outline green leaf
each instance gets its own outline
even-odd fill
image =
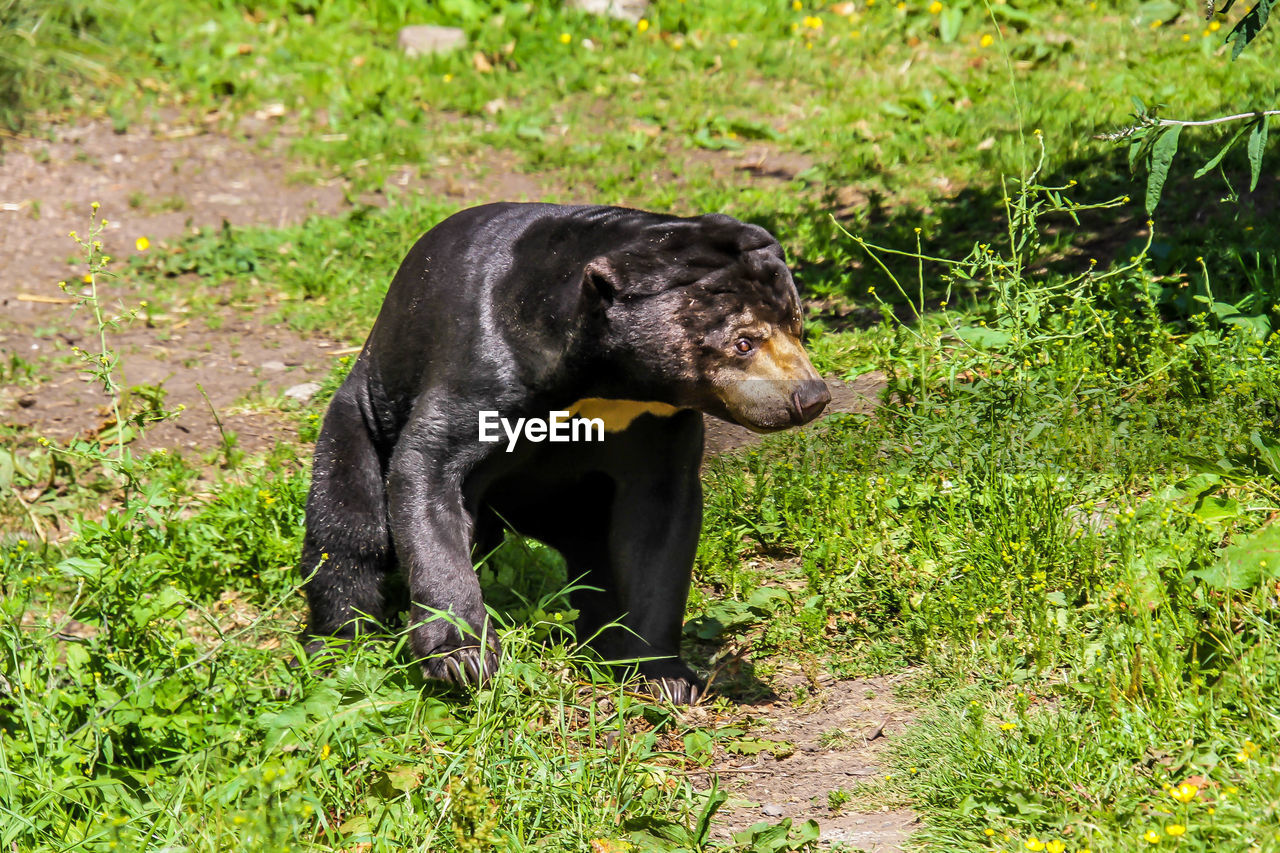
[[[1266,23],[1272,7],[1277,0],[1256,0],[1255,6],[1242,18],[1226,37],[1225,43],[1233,43],[1232,60],[1236,59],[1247,45],[1253,41]]]
[[[1002,330],[981,326],[968,326],[956,328],[953,332],[963,341],[976,349],[983,350],[997,350],[1006,345],[1013,339],[1011,333]]]
[[[700,812],[694,828],[694,842],[700,849],[706,846],[709,840],[712,818],[728,799],[728,795],[718,788],[718,777],[712,776],[712,789],[708,792],[706,804]]]
[[[1256,188],[1261,172],[1262,158],[1267,139],[1268,129],[1268,117],[1264,115],[1259,118],[1251,131],[1247,145],[1247,149],[1251,172],[1250,189],[1251,193]]]
[[[791,598],[789,593],[785,590],[773,587],[758,587],[750,596],[746,605],[759,616],[768,616],[782,605],[790,602]]]
[[[404,765],[385,771],[388,784],[393,788],[403,793],[411,791],[420,786],[422,780],[420,768]]]
[[[357,835],[368,835],[372,830],[372,826],[368,815],[357,815],[348,819],[338,827],[338,831],[343,834],[348,836]]]
[[[703,766],[709,764],[713,755],[713,737],[705,731],[699,730],[694,730],[685,735],[683,740],[686,754],[690,759]]]
[[[948,6],[941,12],[939,23],[939,36],[941,41],[948,44],[954,42],[959,34],[964,16],[964,9],[959,6]]]
[[[687,848],[691,843],[689,829],[673,821],[652,816],[627,819],[622,826],[623,830],[628,833],[627,838],[645,851],[673,851]]]
[[[1152,147],[1149,173],[1146,193],[1145,204],[1148,214],[1152,214],[1159,202],[1172,160],[1177,150],[1182,125],[1171,125],[1158,135]]]
[[[1261,342],[1267,339],[1271,333],[1271,322],[1265,314],[1248,315],[1235,313],[1221,318],[1224,324],[1236,326],[1249,332],[1254,340]]]
[[[775,758],[781,758],[791,755],[796,750],[793,743],[782,741],[776,741],[760,738],[742,738],[728,743],[725,747],[726,751],[738,754],[753,756],[765,751],[773,754]]]
[[[1154,142],[1161,132],[1159,126],[1152,126],[1139,129],[1133,135],[1129,146],[1128,159],[1130,173],[1135,176],[1138,172],[1140,164],[1147,160]]]
[[[1210,525],[1235,520],[1241,513],[1241,507],[1235,499],[1210,496],[1201,499],[1192,513],[1201,521]]]
[[[1256,429],[1250,436],[1251,444],[1257,449],[1259,460],[1274,478],[1280,481],[1280,442],[1270,438],[1262,436]]]
[[[1252,588],[1263,580],[1280,577],[1280,525],[1271,524],[1224,550],[1218,562],[1211,566],[1187,573],[1191,576],[1199,578],[1213,588],[1242,590]]]
[[[1214,157],[1203,166],[1194,174],[1194,178],[1198,178],[1202,177],[1218,165],[1228,152],[1251,127],[1251,123],[1243,123],[1223,146]]]
[[[728,123],[728,129],[743,138],[755,140],[778,140],[782,137],[773,127],[765,123],[743,119],[738,119]]]

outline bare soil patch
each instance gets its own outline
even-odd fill
[[[883,756],[890,742],[914,719],[916,711],[893,696],[894,689],[912,676],[908,672],[892,676],[812,683],[797,673],[784,680],[792,689],[781,688],[786,694],[802,685],[813,694],[799,705],[781,698],[762,704],[740,706],[744,716],[754,723],[749,736],[792,745],[779,757],[766,750],[753,757],[718,753],[710,769],[730,799],[716,816],[715,836],[725,839],[757,823],[789,818],[797,825],[810,818],[819,822],[823,846],[840,845],[873,853],[900,851],[919,820],[909,809],[861,809],[856,798],[832,809],[830,792],[850,792],[856,785],[884,778]],[[710,774],[697,781],[704,789],[710,785]]]
[[[0,180],[0,357],[12,354],[43,366],[42,373],[55,375],[43,384],[0,387],[0,420],[55,439],[90,435],[104,424],[106,397],[80,374],[55,366],[48,360],[69,355],[71,346],[91,347],[94,330],[84,312],[73,313],[56,282],[77,278],[84,271],[68,231],[86,232],[91,202],[97,201],[108,225],[102,236],[104,253],[117,259],[133,254],[138,236],[156,242],[202,227],[297,224],[311,215],[336,215],[349,207],[350,187],[340,175],[317,180],[285,156],[289,138],[260,116],[242,121],[239,139],[178,118],[116,132],[107,120],[52,127],[47,138],[23,138],[6,146]],[[356,343],[300,334],[267,321],[270,304],[228,306],[216,317],[174,317],[149,328],[140,323],[111,333],[109,342],[121,355],[126,385],[164,385],[167,407],[186,406],[181,418],[153,429],[145,446],[184,449],[217,448],[221,438],[214,411],[245,452],[260,451],[294,430],[291,419],[273,404],[287,388],[324,378],[337,355]],[[432,169],[407,167],[390,176],[387,190],[458,198],[460,207],[484,201],[540,197],[542,182],[517,170],[513,157],[497,151],[488,156],[449,160]],[[192,280],[191,288],[216,288],[221,282]],[[146,295],[130,292],[126,282],[122,289],[134,304]],[[380,194],[366,194],[362,202],[381,203]]]

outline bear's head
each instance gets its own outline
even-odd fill
[[[802,322],[800,300],[780,245],[768,231],[725,215],[715,214],[647,225],[618,248],[592,260],[584,269],[584,285],[603,303],[611,360],[655,399],[701,410],[762,433],[806,423],[817,417],[831,399],[829,391],[801,345]]]

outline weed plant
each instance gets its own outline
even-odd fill
[[[1080,213],[1062,188],[1037,185],[1034,174],[1011,198],[1008,238],[977,245],[966,260],[946,263],[951,287],[980,280],[991,301],[977,310],[921,310],[918,324],[886,327],[881,367],[888,379],[885,406],[872,417],[846,417],[811,435],[782,442],[714,467],[700,575],[709,586],[702,624],[757,628],[756,648],[802,660],[824,643],[850,671],[920,667],[919,695],[936,707],[901,742],[896,778],[865,796],[909,796],[930,818],[918,839],[930,849],[1130,850],[1162,843],[1191,850],[1269,850],[1277,843],[1275,750],[1278,745],[1276,635],[1280,529],[1268,524],[1280,508],[1280,336],[1272,330],[1275,280],[1258,276],[1224,304],[1213,294],[1208,272],[1194,279],[1159,276],[1145,253],[1109,270],[1039,278],[1023,253],[1035,244],[1038,219]],[[778,557],[796,565],[786,593],[761,598],[759,590],[777,586]],[[732,600],[758,603],[744,621]]]

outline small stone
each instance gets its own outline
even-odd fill
[[[782,817],[784,813],[783,809],[780,805],[774,804],[764,804],[761,810],[764,816],[775,818]]]
[[[310,400],[321,388],[321,384],[314,382],[307,382],[290,387],[284,391],[284,396],[296,400],[300,403],[304,404]]]
[[[286,369],[286,365],[281,361],[273,360],[262,363],[261,367],[263,370],[275,372],[283,371]]]
[[[405,26],[399,31],[398,40],[399,47],[409,56],[428,55],[449,52],[466,44],[466,35],[460,28],[428,25]]]
[[[565,4],[566,8],[573,9],[595,15],[602,15],[634,23],[644,17],[650,5],[648,0],[566,0]]]
[[[24,395],[18,398],[17,403],[22,408],[29,408],[35,405],[37,401],[35,396],[29,395]]]

